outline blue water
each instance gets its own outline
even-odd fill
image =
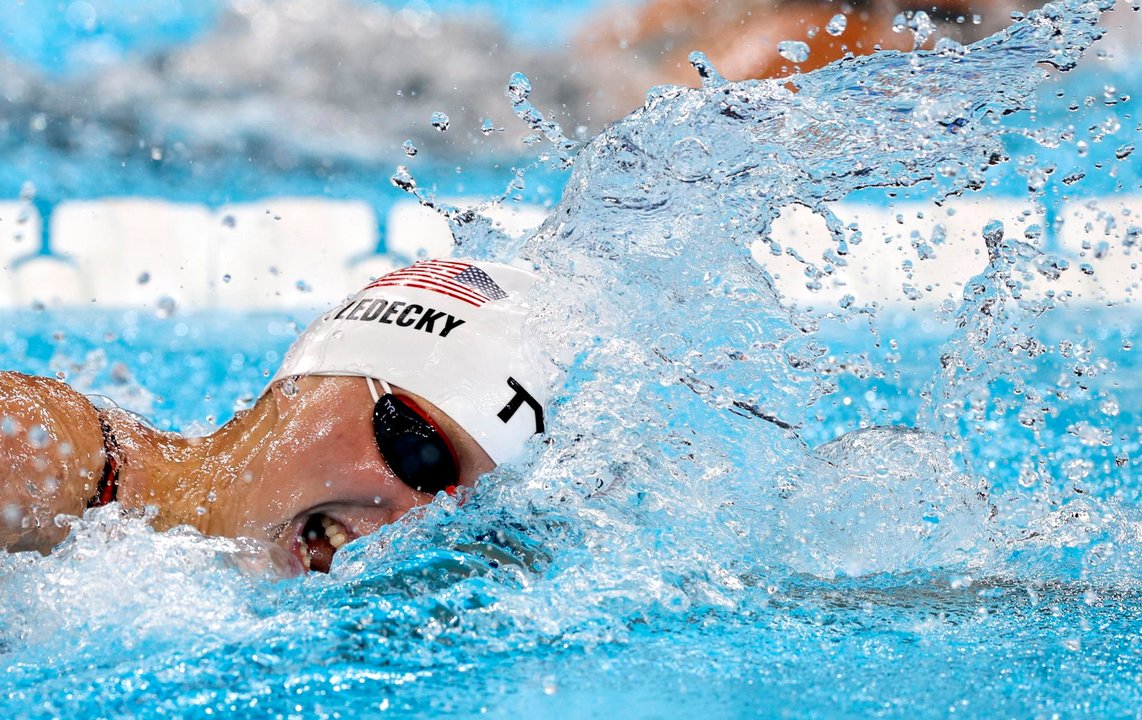
[[[598,716],[1131,716],[1139,707],[1140,452],[1139,314],[1133,297],[1110,307],[1022,296],[1020,284],[1044,252],[1018,228],[990,229],[991,248],[963,301],[942,307],[790,309],[747,253],[783,205],[796,201],[828,213],[822,202],[858,192],[937,197],[981,184],[998,193],[1028,195],[1023,130],[1099,127],[1110,114],[1123,128],[1080,158],[1072,140],[1059,146],[1088,172],[1075,186],[1034,183],[1032,198],[1057,207],[1064,194],[1138,192],[1138,158],[1105,159],[1138,134],[1133,101],[1083,104],[1097,75],[1064,75],[1041,86],[1040,59],[1067,65],[1093,38],[1094,7],[1074,2],[974,47],[968,56],[879,54],[800,78],[796,94],[776,83],[722,84],[714,74],[701,90],[658,89],[648,105],[583,148],[548,223],[520,246],[477,223],[457,228],[468,252],[500,256],[522,251],[555,279],[537,321],[567,367],[548,442],[490,475],[463,509],[443,497],[414,518],[342,549],[330,575],[277,581],[265,548],[178,531],[159,535],[110,508],[90,513],[54,555],[0,557],[0,644],[4,660],[2,712],[9,717],[169,717]],[[4,313],[0,366],[65,377],[81,389],[107,394],[170,429],[208,431],[257,394],[304,319],[282,314],[124,314],[92,310]],[[255,164],[247,176],[276,189],[306,174]],[[392,168],[357,158],[358,182],[386,184]],[[71,157],[77,170],[103,167],[71,151],[28,150],[43,163]],[[1080,110],[1025,112],[1058,92],[1079,101]],[[511,173],[488,162],[488,194],[500,191]],[[814,271],[847,273],[843,263],[806,255]],[[165,170],[137,183],[144,191],[163,187]],[[432,169],[412,166],[421,187],[431,187]],[[1127,273],[1138,248],[1116,247]],[[120,180],[127,189],[147,173],[130,169]],[[836,228],[838,245],[853,240],[850,229]],[[1004,150],[1013,160],[988,166]]]

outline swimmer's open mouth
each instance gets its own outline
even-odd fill
[[[312,570],[325,573],[329,572],[333,558],[338,549],[357,536],[336,520],[322,513],[315,513],[309,516],[298,535],[297,542],[298,556],[306,570]]]

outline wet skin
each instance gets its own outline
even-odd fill
[[[410,488],[392,473],[377,447],[372,426],[373,401],[363,377],[304,377],[296,380],[296,392],[279,382],[252,407],[206,438],[188,438],[147,428],[121,409],[104,413],[122,455],[118,499],[123,508],[153,507],[156,530],[189,524],[206,534],[250,538],[276,544],[288,552],[296,572],[308,568],[327,570],[337,546],[399,519],[412,508],[431,502],[432,496]],[[16,400],[0,406],[22,429],[41,424],[47,433],[33,433],[39,447],[32,449],[27,430],[0,436],[0,462],[23,458],[23,471],[0,475],[0,492],[7,507],[33,504],[17,492],[32,465],[51,475],[61,489],[38,515],[81,514],[103,468],[102,439],[97,417],[85,398],[58,382],[0,372],[0,392]],[[473,486],[478,476],[494,468],[494,463],[472,438],[441,411],[423,399],[394,386],[394,394],[421,410],[448,440],[456,454],[460,486]],[[3,547],[47,551],[64,534],[57,527],[35,534],[8,528]],[[76,458],[65,464],[60,456]]]
[[[304,552],[307,545],[313,555],[313,567],[326,570],[333,550],[322,538],[305,537],[307,522],[328,518],[344,529],[347,542],[372,532],[385,524],[395,522],[412,508],[431,502],[433,496],[413,489],[393,474],[377,447],[372,425],[373,402],[363,378],[328,378],[308,377],[297,380],[298,393],[288,398],[280,383],[273,391],[279,419],[264,454],[262,471],[231,485],[233,499],[214,512],[208,532],[232,536],[246,536],[276,542],[308,567]],[[424,412],[452,446],[460,473],[457,485],[472,487],[481,474],[494,469],[494,463],[472,438],[441,411],[423,398],[394,387],[394,394]]]

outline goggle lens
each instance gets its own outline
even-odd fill
[[[391,393],[386,383],[385,393],[376,400],[373,416],[374,433],[378,449],[393,473],[411,488],[434,495],[456,485],[459,479],[458,466],[452,449],[436,427],[405,402]]]

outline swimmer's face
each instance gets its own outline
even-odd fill
[[[306,569],[328,571],[334,553],[346,543],[401,518],[410,509],[431,502],[433,495],[415,490],[395,475],[378,448],[373,426],[374,402],[363,377],[304,377],[297,380],[297,393],[288,396],[278,384],[273,390],[278,409],[278,426],[264,454],[265,466],[238,492],[233,520],[236,534],[272,541],[289,551]],[[441,479],[441,485],[474,486],[478,476],[496,467],[493,461],[465,431],[431,403],[396,386],[392,393],[428,418],[446,439],[456,455],[458,477]]]

